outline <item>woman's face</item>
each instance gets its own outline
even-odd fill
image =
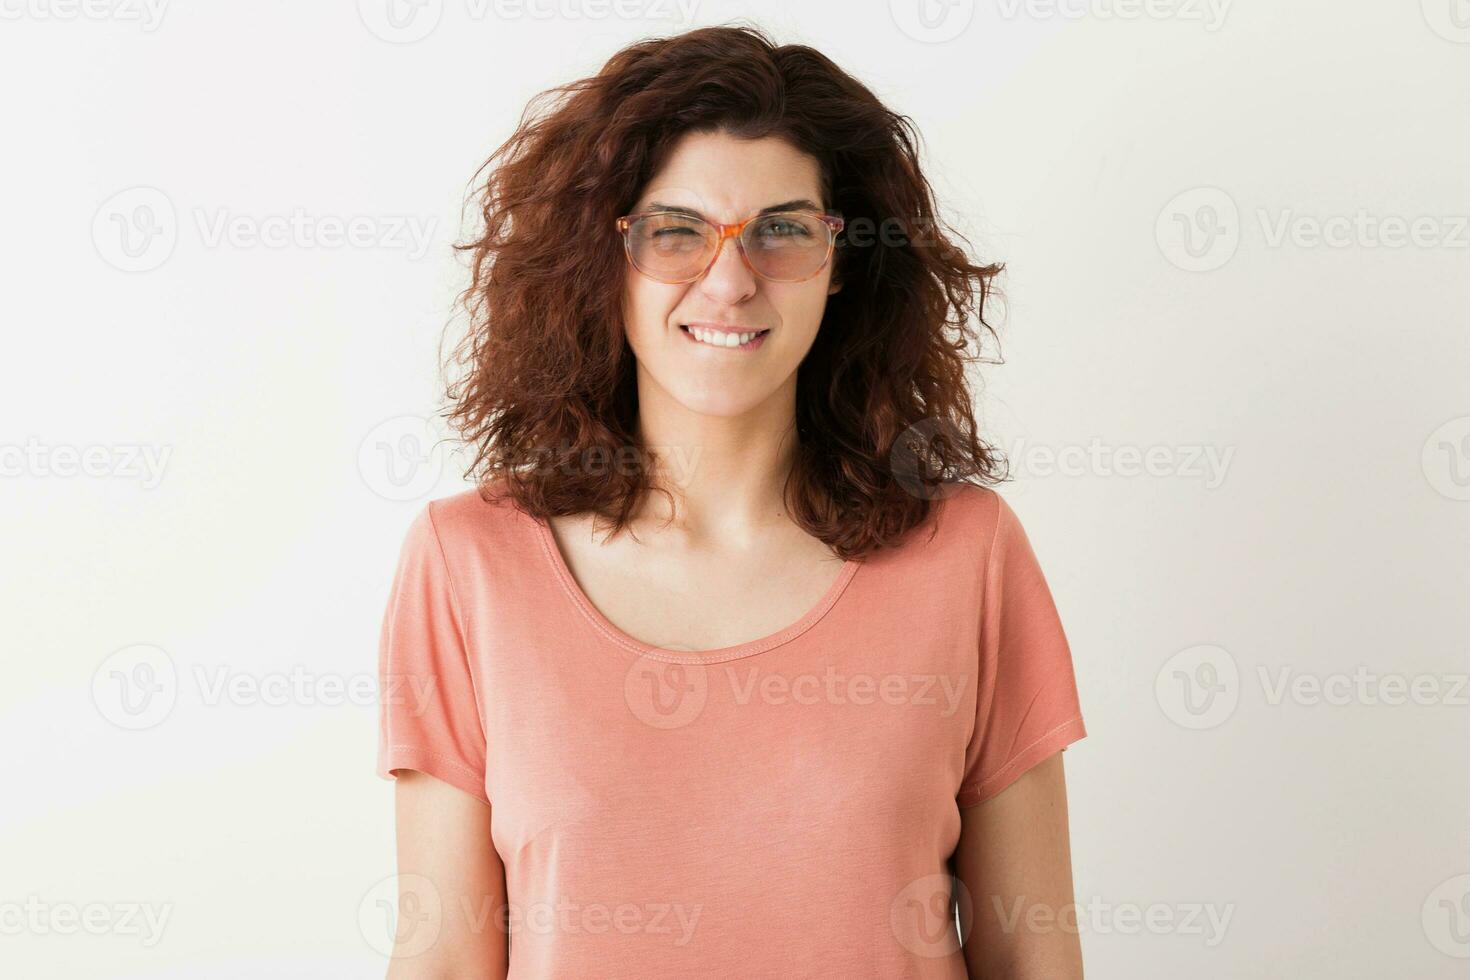
[[[829,295],[837,291],[830,260],[816,275],[802,282],[771,282],[756,275],[741,259],[734,240],[727,238],[709,271],[691,283],[667,284],[646,277],[628,263],[623,300],[625,330],[636,359],[640,402],[646,408],[668,400],[701,415],[732,417],[771,407],[773,398],[786,398],[793,406],[797,368],[815,339]],[[791,209],[825,210],[817,161],[780,139],[741,140],[724,133],[687,133],[673,150],[664,168],[649,181],[631,211],[643,211],[665,206],[690,208],[711,222],[735,223],[776,204]],[[687,328],[691,325],[710,330],[769,331],[749,348],[702,342]]]

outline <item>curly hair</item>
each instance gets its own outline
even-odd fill
[[[514,132],[475,173],[490,173],[469,199],[482,222],[477,238],[453,246],[470,254],[470,283],[456,301],[468,315],[468,329],[452,355],[460,374],[449,383],[446,416],[473,453],[467,472],[488,496],[497,482],[522,510],[542,518],[591,511],[619,530],[629,525],[644,494],[658,489],[656,455],[638,441],[634,360],[620,317],[625,258],[615,219],[626,212],[684,133],[725,131],[738,138],[779,137],[817,160],[829,208],[847,221],[835,249],[833,275],[844,287],[829,298],[815,341],[797,370],[796,453],[784,490],[791,519],[847,560],[894,543],[926,518],[933,503],[962,482],[993,483],[1005,478],[1000,453],[978,433],[964,365],[979,359],[985,302],[1001,264],[974,265],[938,222],[933,190],[919,168],[913,121],[884,107],[870,90],[809,45],[774,45],[758,27],[719,25],[637,42],[615,53],[597,74],[537,94]]]

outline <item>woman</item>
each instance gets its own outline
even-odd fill
[[[1066,638],[1033,552],[1012,510],[992,488],[1001,463],[977,433],[964,373],[996,265],[975,265],[934,226],[932,193],[918,166],[908,122],[809,46],[774,46],[755,29],[709,27],[619,51],[596,76],[567,86],[490,158],[466,304],[472,318],[451,414],[475,454],[477,489],[429,503],[409,529],[381,634],[382,690],[424,692],[383,701],[378,773],[395,778],[401,909],[390,978],[1079,977],[1061,748],[1085,735]]]

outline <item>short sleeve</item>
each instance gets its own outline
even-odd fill
[[[436,530],[430,502],[415,518],[402,545],[381,629],[378,672],[380,705],[377,775],[395,779],[397,770],[410,769],[426,772],[489,804],[485,783],[486,741],[464,631],[445,556]]]
[[[1085,735],[1069,645],[1050,591],[1024,529],[1005,500],[991,490],[997,511],[986,559],[979,634],[980,648],[975,727],[965,753],[964,773],[955,799],[959,807],[974,806],[995,796],[1031,768]]]

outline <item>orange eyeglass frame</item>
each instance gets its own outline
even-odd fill
[[[627,234],[633,220],[660,214],[671,214],[686,217],[696,217],[712,227],[718,235],[715,247],[707,264],[694,275],[684,279],[667,280],[649,276],[657,281],[673,284],[680,284],[697,280],[708,272],[720,255],[726,238],[734,238],[739,255],[748,269],[760,278],[778,282],[803,282],[815,277],[829,262],[836,243],[837,236],[844,227],[845,219],[839,215],[807,210],[796,209],[788,211],[757,213],[735,223],[716,222],[699,215],[690,215],[686,212],[662,210],[638,212],[616,218],[616,226],[623,239],[626,258],[641,274],[648,276],[633,260],[631,242]],[[778,216],[782,214],[799,214],[818,218],[831,228],[832,237],[823,260],[809,276],[794,280],[771,280],[754,267],[746,253],[741,234],[752,221]]]

